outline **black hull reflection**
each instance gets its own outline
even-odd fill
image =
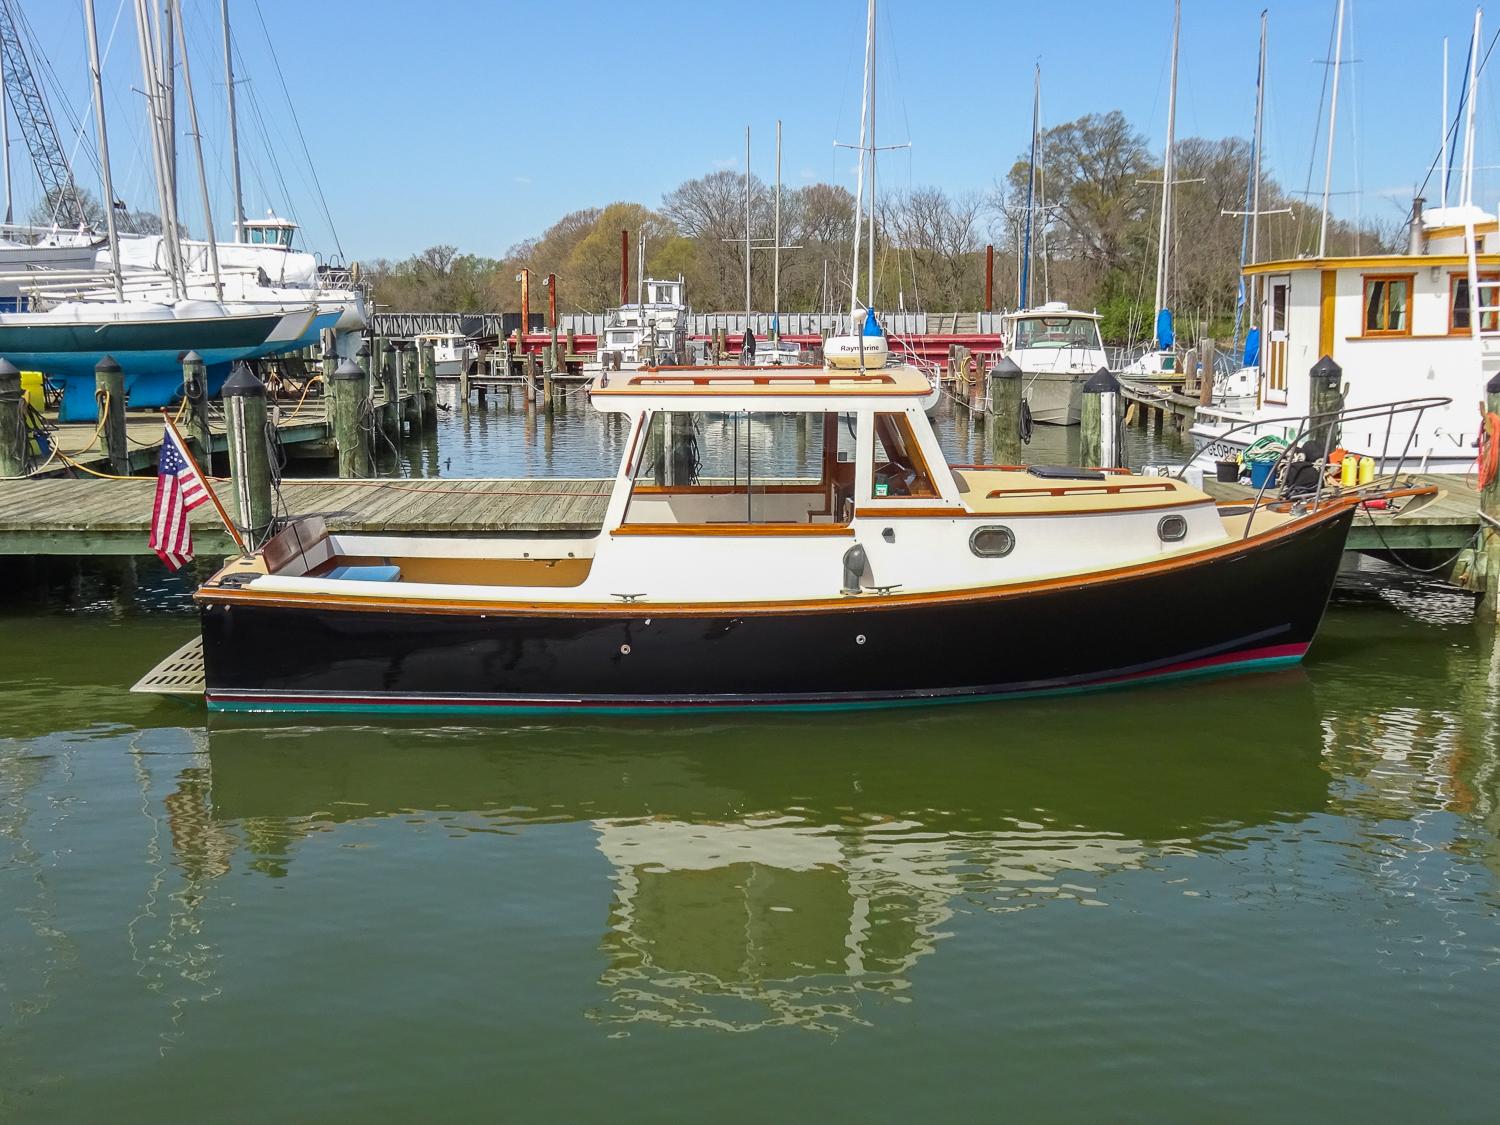
[[[841,707],[924,703],[1057,692],[1295,662],[1313,640],[1336,573],[1353,510],[1345,509],[1283,537],[1181,568],[1143,571],[1117,579],[954,603],[885,606],[873,597],[853,608],[794,614],[655,616],[647,605],[633,617],[443,614],[208,604],[202,614],[209,706],[217,710],[478,712],[705,707]]]

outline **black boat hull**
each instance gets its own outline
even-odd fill
[[[207,700],[211,710],[336,712],[649,711],[706,708],[830,709],[924,704],[1107,688],[1153,680],[1280,666],[1300,660],[1313,639],[1328,600],[1354,511],[1346,507],[1317,514],[1275,533],[1191,557],[1100,576],[948,599],[865,595],[818,609],[626,607],[547,614],[474,605],[419,608],[415,603],[351,607],[254,597],[201,595]]]

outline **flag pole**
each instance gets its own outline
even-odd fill
[[[193,456],[190,448],[164,408],[161,413],[167,427],[177,440],[179,446],[188,462],[193,468],[201,481],[221,520],[242,553],[246,553],[247,549],[244,541],[239,531],[228,515],[212,486],[209,476],[202,471]]]

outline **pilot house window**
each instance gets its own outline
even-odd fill
[[[1451,282],[1450,332],[1457,334],[1471,332],[1469,280],[1465,274],[1454,275]],[[1487,273],[1479,275],[1479,305],[1484,306],[1494,306],[1500,303],[1500,274]],[[1500,312],[1486,311],[1481,314],[1480,329],[1484,332],[1494,332],[1500,329]]]
[[[1364,336],[1410,335],[1412,276],[1399,276],[1365,276],[1364,281]]]
[[[878,498],[935,497],[937,493],[909,421],[902,413],[879,413],[874,416],[874,447],[873,497]]]

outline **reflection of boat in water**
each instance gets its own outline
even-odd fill
[[[1225,681],[1210,689],[1223,746],[1165,745],[1158,733],[1181,712],[1183,693],[1165,690],[1119,699],[1107,745],[1088,713],[1022,704],[1008,747],[995,747],[993,725],[953,711],[895,724],[858,716],[832,727],[785,719],[720,725],[642,724],[607,731],[579,723],[512,733],[322,727],[314,755],[303,740],[234,725],[210,732],[207,779],[216,839],[240,833],[253,863],[279,875],[344,822],[441,823],[449,833],[477,832],[496,842],[545,831],[574,842],[583,827],[608,865],[599,875],[596,894],[603,1000],[589,1015],[602,1021],[747,1028],[779,1023],[823,1027],[878,1017],[881,997],[911,988],[913,966],[939,952],[954,911],[1073,907],[1111,902],[1110,879],[1162,857],[1239,848],[1247,828],[1297,821],[1327,804],[1318,718],[1307,677],[1292,671],[1256,685]],[[1235,741],[1270,700],[1279,713],[1278,739],[1271,743]]]

